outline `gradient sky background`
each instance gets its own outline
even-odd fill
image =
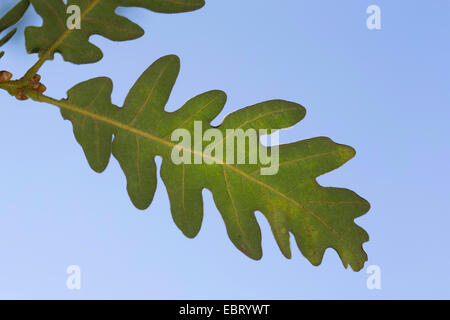
[[[94,35],[91,40],[102,48],[105,58],[97,64],[80,66],[64,63],[59,54],[53,62],[46,63],[40,72],[51,96],[62,98],[67,90],[79,82],[98,76],[109,76],[114,82],[113,102],[121,105],[129,89],[142,72],[156,59],[167,54],[179,54],[182,64],[181,73],[168,105],[172,111],[196,94],[213,89],[225,90],[229,97],[226,109],[213,123],[219,123],[226,114],[239,108],[273,98],[292,100],[306,106],[308,114],[302,122],[280,133],[282,143],[318,136],[328,136],[337,142],[354,146],[358,155],[341,168],[319,178],[321,185],[351,188],[373,205],[368,214],[355,221],[370,233],[370,241],[363,246],[370,256],[367,265],[379,265],[382,273],[382,290],[367,290],[365,269],[358,273],[344,269],[334,250],[327,250],[321,267],[312,267],[292,242],[293,259],[285,259],[277,247],[266,219],[257,214],[262,229],[264,257],[261,261],[250,260],[234,247],[227,237],[224,225],[208,191],[204,191],[205,215],[201,233],[193,240],[185,238],[172,221],[167,194],[160,179],[153,204],[144,213],[133,207],[126,193],[124,176],[114,158],[103,175],[93,173],[73,136],[70,123],[63,120],[55,107],[28,101],[20,102],[0,92],[0,146],[0,298],[79,298],[274,299],[328,298],[333,299],[450,298],[449,215],[449,197],[450,35],[450,1],[364,0],[344,1],[268,0],[207,0],[207,5],[198,12],[178,15],[155,14],[141,9],[119,9],[147,30],[145,36],[135,41],[118,43]],[[0,63],[0,67],[20,76],[36,61],[36,55],[25,55],[23,36],[6,45],[7,53]],[[382,12],[382,31],[369,31],[366,27],[366,8],[372,4],[380,5]],[[66,289],[66,268],[74,263],[82,269],[82,288],[78,292]],[[30,24],[40,25],[40,19],[30,10],[26,16]]]

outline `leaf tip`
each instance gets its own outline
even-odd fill
[[[148,209],[149,207],[153,201],[154,193],[156,189],[156,182],[155,184],[150,186],[150,189],[142,190],[131,181],[130,180],[128,176],[127,177],[127,188],[128,194],[133,204],[138,210],[143,210],[141,211]]]
[[[245,255],[254,260],[257,261],[261,260],[263,255],[261,246],[260,245],[256,247],[251,247],[249,248],[248,246],[241,244],[242,245],[238,246],[238,249],[245,254]]]
[[[170,63],[175,63],[180,64],[180,59],[177,55],[171,54],[169,55],[167,55],[159,59],[160,61],[164,61]]]
[[[358,262],[360,263],[354,264],[350,264],[351,269],[355,272],[358,272],[362,270],[363,269],[366,262],[368,260],[367,255],[366,256],[365,260]],[[347,269],[347,265],[345,268]]]
[[[205,4],[205,0],[197,0],[196,2],[195,0],[193,5],[195,9],[193,10],[197,10],[200,9],[204,7],[206,3]]]
[[[214,90],[210,91],[210,93],[217,96],[217,99],[220,99],[223,103],[224,104],[226,103],[227,99],[228,98],[226,93],[224,91],[220,90]]]
[[[338,148],[338,152],[341,158],[345,161],[347,161],[351,159],[356,155],[356,151],[353,147],[345,145],[339,145]]]
[[[188,238],[190,239],[194,239],[198,234],[200,230],[198,229],[199,230],[190,229],[186,230],[188,229],[181,229],[183,234]]]
[[[205,4],[205,0],[191,0],[188,7],[185,8],[181,11],[194,11],[200,9],[204,7],[206,3]]]
[[[363,214],[367,213],[371,208],[371,204],[365,199],[361,198],[362,202],[363,212]],[[367,235],[367,239],[366,241],[370,240],[369,239]]]
[[[93,171],[100,174],[104,172],[106,169],[109,163],[109,155],[107,159],[105,159],[107,160],[102,162],[98,161],[92,161],[90,157],[87,158],[88,160],[89,165]]]

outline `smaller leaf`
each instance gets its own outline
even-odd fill
[[[42,60],[53,59],[54,53],[60,53],[65,60],[77,64],[93,63],[102,59],[103,53],[98,47],[89,41],[90,37],[95,34],[114,41],[125,41],[140,38],[144,33],[144,29],[127,18],[116,13],[117,7],[134,7],[145,8],[152,11],[166,13],[179,13],[197,10],[205,5],[204,0],[77,0],[66,1],[58,0],[47,1],[37,0],[31,0],[32,5],[38,15],[42,17],[43,23],[41,27],[34,26],[26,27],[25,32],[26,46],[28,53],[38,53]],[[68,5],[77,5],[80,9],[80,29],[67,29],[66,22]]]
[[[0,17],[0,32],[1,32],[17,23],[23,16],[28,8],[30,4],[30,0],[22,0],[2,17],[1,19]]]

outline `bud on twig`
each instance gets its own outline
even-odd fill
[[[12,78],[12,74],[10,72],[6,71],[0,71],[0,83],[4,83],[7,82]]]
[[[29,98],[21,91],[19,91],[16,95],[15,97],[19,100],[24,101],[22,100],[26,100]]]
[[[40,83],[38,82],[30,82],[28,86],[30,89],[38,91],[37,90],[39,89]]]
[[[36,74],[32,76],[28,82],[28,83],[27,87],[41,94],[46,91],[46,86],[41,83],[40,84],[41,76],[38,74]]]
[[[43,93],[45,92],[47,88],[46,87],[45,85],[41,84],[39,84],[39,86],[37,90],[38,92],[42,94]]]
[[[36,74],[32,76],[31,81],[35,82],[39,82],[41,80],[41,76],[38,74]]]

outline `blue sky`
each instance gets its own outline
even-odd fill
[[[367,290],[365,269],[358,273],[344,269],[336,253],[328,249],[321,265],[314,268],[295,247],[292,260],[286,260],[277,247],[267,222],[261,215],[257,215],[262,230],[264,255],[261,261],[250,260],[233,247],[227,236],[224,225],[208,191],[204,191],[205,215],[201,232],[194,240],[185,238],[172,222],[167,194],[161,180],[151,207],[143,212],[133,207],[126,193],[124,176],[114,159],[101,175],[92,171],[73,136],[70,123],[63,121],[56,107],[30,102],[19,102],[3,92],[0,96],[1,117],[0,122],[1,167],[0,203],[0,298],[55,298],[70,299],[93,298],[226,299],[337,299],[450,298],[450,280],[448,188],[450,92],[450,2],[446,0],[422,1],[358,0],[354,1],[254,0],[207,0],[207,5],[197,12],[179,15],[163,15],[136,9],[119,10],[146,29],[146,36],[134,41],[118,43],[96,36],[90,39],[103,50],[105,58],[97,64],[78,66],[63,62],[60,56],[45,64],[40,73],[51,97],[62,98],[67,90],[79,82],[98,76],[109,76],[114,82],[113,102],[120,105],[134,82],[153,61],[166,54],[177,54],[181,59],[181,73],[168,105],[172,111],[198,93],[213,89],[223,89],[228,95],[227,107],[213,123],[219,123],[227,113],[261,101],[277,98],[295,101],[307,107],[307,117],[298,124],[280,133],[281,143],[319,136],[327,136],[338,142],[353,146],[357,151],[356,157],[341,168],[318,178],[321,185],[351,188],[373,205],[368,214],[358,219],[357,223],[368,231],[371,240],[363,246],[370,257],[366,266],[377,265],[381,268],[382,290]],[[20,76],[34,63],[37,55],[25,55],[23,37],[9,43],[0,67]],[[72,291],[66,288],[66,267],[79,264],[82,272],[82,290]],[[366,8],[373,3],[381,7],[382,29],[371,31],[366,28]],[[39,25],[41,20],[30,11],[27,16],[31,24]]]

